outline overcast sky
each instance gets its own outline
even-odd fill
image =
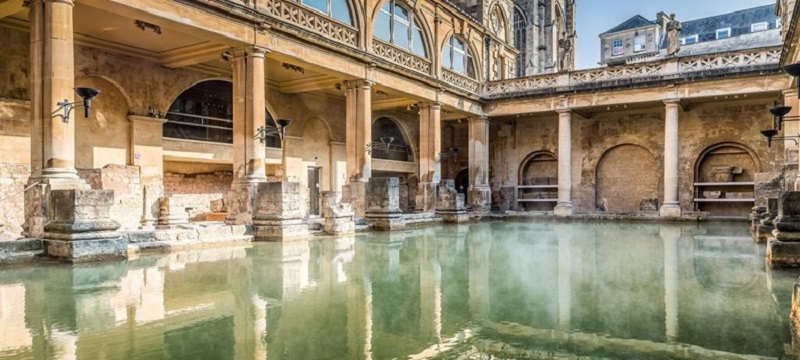
[[[641,15],[650,20],[654,20],[657,12],[675,13],[678,20],[683,21],[727,13],[742,9],[775,3],[775,0],[665,0],[660,1],[648,0],[577,0],[577,20],[578,44],[577,65],[579,69],[598,67],[598,63],[600,59],[600,45],[599,34],[605,32],[635,15]]]

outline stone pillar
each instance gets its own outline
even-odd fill
[[[664,244],[664,283],[665,291],[664,295],[665,307],[665,318],[666,338],[668,342],[674,342],[678,340],[679,334],[679,291],[680,287],[679,280],[680,269],[679,258],[679,245],[682,232],[679,227],[667,227],[665,226],[660,228],[660,236]]]
[[[798,93],[797,89],[790,89],[782,91],[783,99],[783,105],[792,107],[792,110],[785,116],[796,116],[800,115],[800,102],[798,102]],[[786,164],[797,165],[800,160],[800,156],[798,153],[798,145],[793,141],[787,138],[784,142]],[[800,122],[783,122],[784,134],[794,135],[800,133]],[[796,191],[800,191],[800,179],[795,172],[785,171],[786,174],[794,173],[793,178],[786,179],[786,184],[789,189],[793,189]]]
[[[127,243],[116,231],[121,225],[110,218],[110,209],[114,202],[114,192],[110,190],[53,190],[50,195],[48,222],[44,229],[44,245],[46,254],[61,260],[76,262],[127,257]]]
[[[81,109],[73,110],[68,123],[63,121],[63,110],[59,110],[57,103],[66,101],[71,102],[75,101],[74,85],[73,0],[44,0],[31,2],[29,11],[30,29],[30,79],[31,115],[31,174],[28,187],[25,193],[25,214],[24,235],[28,237],[42,237],[44,233],[44,226],[48,220],[48,204],[51,190],[66,189],[88,189],[88,185],[79,179],[75,167],[75,121],[83,117]]]
[[[186,211],[187,205],[183,199],[176,197],[163,196],[159,198],[159,214],[157,228],[162,229],[169,229],[177,226],[189,224],[189,213]]]
[[[383,231],[403,230],[405,226],[399,206],[399,179],[394,177],[386,177],[384,178],[373,178],[369,180],[366,189],[366,217],[372,225],[374,230]]]
[[[420,210],[426,213],[431,213],[435,211],[436,201],[436,187],[441,179],[441,163],[440,159],[441,147],[441,104],[437,103],[421,103],[419,112],[420,118],[420,133],[419,142],[420,146],[419,157],[419,169],[420,179],[416,201],[415,209]]]
[[[231,190],[226,199],[228,214],[226,223],[239,225],[251,224],[257,183],[266,181],[265,160],[266,155],[265,146],[259,140],[254,138],[258,128],[265,126],[266,120],[265,85],[265,76],[264,61],[266,50],[255,46],[234,49],[232,62],[233,82],[233,122],[234,178]]]
[[[680,99],[672,99],[664,101],[666,105],[665,128],[664,163],[664,202],[660,208],[660,216],[667,218],[677,218],[681,216],[681,209],[679,197],[679,155],[680,151],[679,136],[679,123]]]
[[[258,241],[282,241],[303,239],[309,236],[307,223],[303,220],[302,207],[301,184],[297,182],[262,182],[257,185],[256,204],[253,217],[254,233],[254,239]]]
[[[351,204],[357,219],[365,218],[365,210],[366,184],[371,176],[371,149],[368,149],[368,145],[372,141],[371,82],[364,80],[345,81],[346,93],[346,151],[348,187],[344,192],[343,201]]]
[[[455,188],[454,180],[448,179],[440,182],[437,188],[436,203],[436,213],[442,217],[443,222],[448,223],[459,223],[469,221],[469,218],[466,212],[463,194],[459,194]]]
[[[557,110],[559,117],[558,142],[558,202],[554,210],[555,214],[562,217],[571,216],[574,212],[574,208],[571,197],[572,185],[572,153],[571,149],[572,143],[571,131],[572,117],[572,113],[570,109]]]
[[[774,222],[778,214],[779,202],[779,198],[768,198],[765,210],[756,221],[755,238],[755,243],[767,243],[770,237],[772,237],[775,227]]]
[[[355,227],[353,219],[353,212],[352,207],[348,204],[340,203],[340,193],[335,191],[324,191],[322,194],[322,211],[325,222],[324,227],[325,233],[332,235],[351,235],[355,233]]]
[[[781,267],[796,267],[800,266],[800,192],[784,192],[780,198],[778,206],[778,215],[774,222],[775,229],[773,232],[774,237],[770,238],[767,245],[767,265],[772,268]]]
[[[78,179],[75,167],[75,120],[82,118],[81,111],[73,111],[69,122],[65,124],[62,111],[56,111],[58,107],[57,103],[65,100],[71,102],[75,101],[74,85],[73,0],[44,0],[31,2],[29,16],[31,24],[30,42],[31,48],[30,60],[31,100],[31,114],[32,118],[31,135],[31,147],[32,177],[39,177],[55,179]]]
[[[487,117],[474,117],[469,119],[469,190],[468,194],[471,211],[480,213],[490,211],[491,207],[491,189],[489,185],[489,121]]]

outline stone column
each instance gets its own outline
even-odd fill
[[[660,209],[660,216],[668,218],[677,218],[681,216],[681,210],[679,196],[679,124],[680,99],[671,99],[663,102],[666,104],[665,129],[664,162],[664,202]]]
[[[82,117],[82,109],[72,110],[70,122],[64,122],[63,112],[56,103],[67,101],[71,102],[75,101],[74,85],[73,0],[44,0],[31,2],[29,11],[30,29],[30,79],[31,115],[31,175],[25,195],[25,211],[24,236],[39,238],[44,235],[44,226],[48,219],[48,204],[51,190],[89,188],[86,184],[79,179],[75,167],[75,120]]]
[[[63,122],[63,111],[56,111],[59,107],[56,103],[66,101],[71,102],[75,101],[74,85],[73,0],[45,0],[31,2],[29,16],[31,24],[30,42],[31,50],[30,58],[31,104],[31,151],[32,177],[38,177],[54,179],[78,179],[75,167],[75,120],[82,117],[82,109],[74,110],[68,123]]]
[[[436,196],[435,195],[436,187],[441,179],[441,163],[440,159],[441,147],[441,104],[437,103],[421,103],[419,114],[420,118],[419,157],[419,169],[420,179],[416,202],[416,209],[423,211],[421,212],[431,213],[435,211]]]
[[[365,215],[365,196],[366,184],[371,177],[371,151],[367,148],[372,139],[372,133],[371,90],[372,82],[364,80],[345,81],[346,93],[346,155],[348,184],[347,189],[343,190],[343,201],[352,204],[356,219],[363,219]]]
[[[784,105],[792,107],[792,110],[785,116],[796,116],[800,115],[800,104],[798,101],[798,93],[796,89],[783,90]],[[788,139],[784,141],[786,164],[798,164],[800,161],[800,155],[798,152],[798,145],[793,141]],[[783,122],[784,134],[793,135],[800,133],[800,122]],[[800,190],[800,178],[796,174],[793,179],[787,179],[787,187],[796,191]],[[786,172],[788,176],[790,172]]]
[[[574,208],[571,197],[572,183],[572,154],[571,150],[572,140],[571,134],[572,112],[570,109],[562,109],[557,111],[559,116],[558,145],[558,202],[554,211],[557,216],[571,216],[574,212]]]
[[[234,50],[232,63],[233,81],[233,120],[234,180],[230,191],[226,200],[228,209],[227,223],[240,225],[251,224],[257,183],[266,181],[265,160],[266,155],[265,146],[259,140],[254,138],[259,128],[265,125],[266,117],[264,61],[266,50],[262,48],[252,46]]]
[[[468,199],[472,212],[488,212],[491,208],[491,190],[489,184],[489,121],[487,117],[474,117],[469,119],[469,186]]]
[[[399,179],[395,177],[384,177],[382,178],[372,178],[368,183],[366,189],[366,217],[370,222],[374,230],[385,231],[404,230],[405,224],[401,217],[401,211],[399,207]]]

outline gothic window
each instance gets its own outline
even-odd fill
[[[381,8],[376,21],[374,32],[376,37],[420,56],[427,57],[425,49],[423,33],[416,20],[414,12],[403,4],[395,0],[388,0]]]
[[[442,63],[445,68],[468,76],[474,78],[475,76],[475,71],[473,58],[466,43],[466,42],[455,36],[451,36],[447,43],[445,45],[442,55]]]
[[[500,8],[499,7],[495,7],[493,12],[492,12],[490,20],[491,20],[492,31],[502,40],[506,40],[505,31],[506,26],[505,25]]]
[[[347,0],[301,0],[302,4],[306,5],[317,10],[326,15],[349,25],[353,25],[353,24],[350,12],[350,8]]]
[[[516,76],[521,77],[525,76],[526,58],[526,24],[525,19],[519,9],[515,9],[514,14],[514,43],[516,48],[519,52],[516,59]]]

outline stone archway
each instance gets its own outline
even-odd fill
[[[128,120],[129,109],[127,96],[112,83],[100,77],[92,77],[76,78],[76,86],[83,86],[97,88],[102,92],[99,98],[92,103],[92,109],[89,118],[84,119],[82,109],[73,112],[76,126],[75,149],[76,168],[83,169],[98,169],[110,164],[119,165],[127,165],[130,161],[130,124]]]
[[[749,213],[754,203],[754,184],[755,174],[760,171],[760,165],[757,157],[751,149],[739,143],[721,143],[707,147],[698,157],[694,168],[695,209],[699,211],[705,211],[715,215],[736,215],[741,216]]]
[[[643,201],[654,199],[659,200],[659,186],[662,175],[662,170],[656,158],[646,149],[640,146],[631,144],[623,144],[610,149],[603,154],[596,168],[596,205],[598,210],[612,212],[634,212],[644,210],[655,210],[642,208]]]

